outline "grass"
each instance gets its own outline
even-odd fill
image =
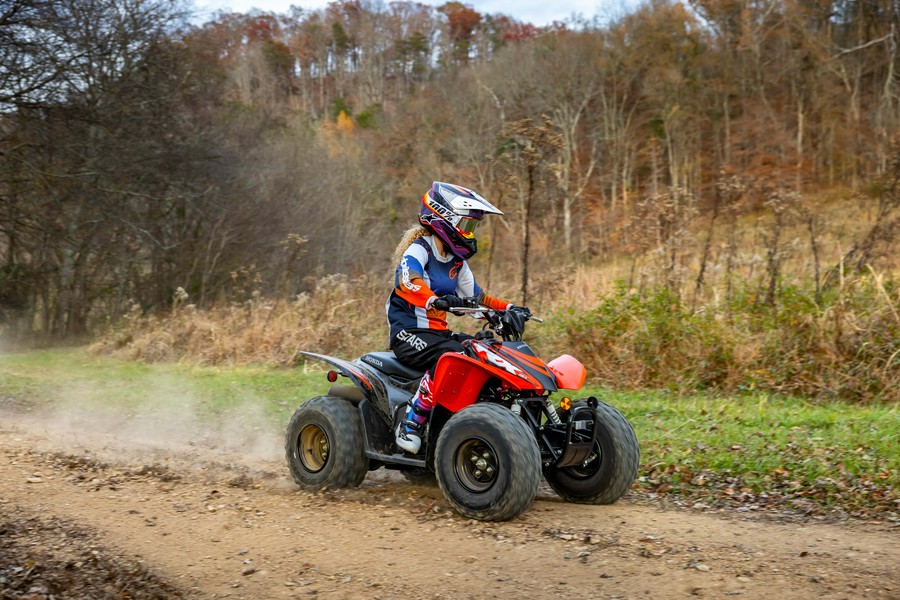
[[[735,506],[748,511],[771,506],[818,515],[832,511],[896,519],[900,500],[900,418],[896,405],[862,405],[839,402],[822,403],[762,394],[732,397],[706,395],[680,396],[663,392],[621,392],[588,388],[578,395],[595,395],[618,408],[631,420],[641,445],[642,464],[635,490],[644,496],[679,498],[712,506]],[[301,368],[196,366],[168,363],[145,364],[90,354],[79,348],[0,356],[0,404],[11,399],[21,405],[76,401],[84,405],[127,410],[179,401],[190,402],[205,419],[254,406],[274,433],[284,426],[296,406],[328,389],[323,372]]]
[[[900,495],[900,418],[896,404],[864,406],[842,402],[814,403],[806,400],[761,394],[726,398],[707,396],[679,397],[661,393],[612,394],[620,409],[631,419],[641,443],[643,467],[639,483],[648,493],[685,495],[713,505],[759,506],[763,504],[784,506],[808,513],[837,507],[850,512],[869,515],[897,512]]]

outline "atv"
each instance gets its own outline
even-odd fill
[[[629,421],[615,408],[593,397],[576,400],[564,395],[556,404],[550,395],[560,390],[579,390],[585,382],[586,370],[578,360],[566,354],[545,364],[522,339],[526,320],[542,321],[520,306],[508,310],[454,309],[455,314],[469,313],[486,321],[484,328],[463,344],[466,353],[444,353],[437,362],[432,383],[434,407],[422,436],[422,447],[417,455],[406,454],[395,445],[395,433],[424,373],[402,364],[392,352],[370,352],[353,361],[309,352],[300,353],[333,366],[326,378],[333,384],[326,394],[303,403],[291,417],[286,434],[286,458],[293,478],[302,489],[309,491],[358,486],[369,471],[383,467],[400,470],[412,482],[434,478],[451,505],[465,517],[487,521],[509,520],[520,514],[533,503],[542,475],[553,490],[565,500],[576,503],[609,504],[619,499],[632,485],[639,463],[639,444]],[[337,383],[339,375],[350,383]]]

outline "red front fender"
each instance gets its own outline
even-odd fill
[[[516,390],[533,389],[543,392],[541,388],[513,375],[508,372],[459,353],[446,353],[441,356],[436,365],[433,386],[433,395],[435,403],[444,407],[454,413],[475,402],[484,384],[490,377],[496,377],[506,382],[509,387]]]
[[[584,384],[586,377],[586,370],[582,363],[570,355],[563,355],[547,363],[549,368],[553,373],[558,385],[561,389],[574,390],[580,389]]]

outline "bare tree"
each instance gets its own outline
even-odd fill
[[[550,201],[552,197],[550,182],[554,172],[560,166],[551,159],[557,156],[563,141],[549,117],[545,116],[540,123],[534,123],[533,119],[528,118],[508,123],[501,133],[501,137],[504,148],[505,165],[501,167],[508,173],[505,184],[519,199],[519,213],[522,240],[521,263],[521,287],[522,303],[529,302],[529,293],[531,237],[531,225],[538,203]]]

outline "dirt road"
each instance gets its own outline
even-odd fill
[[[769,516],[666,507],[627,497],[614,506],[584,506],[562,503],[543,485],[534,506],[512,522],[488,524],[467,520],[450,510],[437,487],[413,485],[393,471],[372,471],[359,488],[313,495],[299,491],[290,482],[280,456],[280,432],[263,433],[248,451],[249,440],[182,430],[178,436],[141,436],[135,429],[103,419],[66,420],[54,423],[26,411],[3,409],[0,418],[0,598],[99,597],[104,586],[111,598],[347,598],[351,599],[466,598],[778,598],[782,599],[861,598],[900,598],[900,528],[889,523],[852,523],[782,522]],[[155,432],[180,429],[162,418],[153,428]]]

